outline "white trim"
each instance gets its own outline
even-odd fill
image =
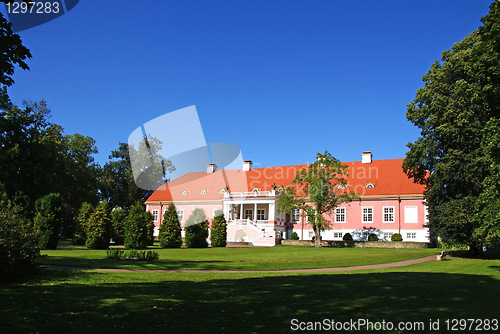
[[[404,209],[404,222],[407,223],[413,224],[414,223],[418,223],[418,206],[405,206]]]
[[[158,222],[159,220],[158,221],[159,217],[159,210],[152,210],[151,213],[153,217],[153,222]]]
[[[184,218],[184,209],[177,209],[176,212],[177,215],[180,223],[183,222]]]
[[[346,208],[344,207],[337,207],[339,208],[335,208],[335,218],[334,216],[335,223],[346,223]],[[343,217],[343,220],[337,220],[337,215],[339,215]],[[337,213],[337,210],[343,210],[343,212],[341,213]]]
[[[382,209],[382,222],[385,223],[394,223],[395,221],[395,207],[393,206],[383,206]],[[386,221],[385,218],[386,212],[385,214],[385,209],[392,209],[392,212],[386,214],[392,215],[392,220],[390,220]]]
[[[362,223],[373,223],[374,221],[374,212],[373,207],[368,207],[362,207],[362,215],[361,219]],[[364,217],[365,213],[364,212],[365,209],[370,209],[371,211],[369,214],[368,212],[365,214],[370,215],[371,215],[371,220],[365,220]]]

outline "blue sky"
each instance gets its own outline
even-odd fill
[[[52,111],[52,121],[63,126],[67,134],[78,133],[95,138],[99,152],[95,160],[104,165],[111,151],[127,140],[133,130],[152,119],[174,110],[195,105],[208,143],[233,143],[241,148],[243,157],[263,166],[302,164],[313,161],[316,153],[327,150],[342,161],[361,160],[361,151],[372,150],[375,159],[403,158],[407,150],[406,144],[418,137],[420,131],[405,119],[406,106],[415,96],[416,90],[423,85],[421,79],[441,53],[481,25],[480,18],[488,13],[491,0],[371,1],[302,0],[202,1],[82,1],[70,12],[50,22],[19,33],[25,45],[31,50],[30,71],[17,70],[9,94],[16,105],[27,99],[36,100],[44,98]]]

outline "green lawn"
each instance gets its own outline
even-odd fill
[[[40,264],[100,268],[142,269],[158,269],[177,270],[181,269],[212,270],[268,270],[301,269],[356,266],[361,265],[387,263],[419,258],[438,253],[437,249],[394,249],[374,248],[370,249],[362,248],[318,248],[299,246],[278,246],[274,247],[232,248],[186,249],[169,249],[151,248],[160,253],[160,259],[154,262],[120,261],[105,259],[106,251],[100,250],[90,250],[83,248],[61,248],[51,251],[41,251],[46,255],[39,260]]]
[[[306,321],[365,319],[372,321],[400,321],[423,322],[428,325],[429,319],[440,320],[442,330],[446,319],[459,318],[499,318],[498,299],[500,292],[500,260],[481,260],[454,258],[443,262],[434,261],[404,267],[361,271],[317,274],[251,273],[155,273],[133,272],[100,273],[88,271],[42,270],[40,275],[20,282],[0,285],[0,333],[139,333],[152,331],[159,333],[290,333],[291,318]],[[337,257],[349,256],[349,252],[357,249],[335,249],[330,255]],[[239,251],[258,257],[259,247]],[[295,252],[296,248],[281,247],[286,251]],[[308,252],[308,248],[298,248]],[[348,333],[364,332],[357,330]]]

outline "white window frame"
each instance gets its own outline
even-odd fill
[[[313,231],[309,231],[309,236],[311,239],[314,235],[314,232]]]
[[[382,214],[383,216],[383,223],[394,223],[395,221],[395,207],[393,206],[385,206],[384,205]],[[386,214],[386,209],[392,209],[392,212],[387,212]],[[385,218],[389,218],[390,219],[387,219]],[[387,215],[389,216],[386,216]]]
[[[409,239],[416,239],[417,237],[417,233],[415,232],[407,232],[406,234],[406,238]]]
[[[152,210],[151,213],[153,217],[153,222],[158,222],[159,214],[159,210]]]
[[[342,239],[343,235],[343,232],[333,232],[333,236],[334,240],[335,238]]]
[[[384,232],[384,234],[383,235],[385,240],[391,241],[392,235],[395,233],[389,232]]]
[[[374,216],[373,211],[373,207],[362,207],[362,223],[372,223],[374,222],[373,217]],[[365,214],[365,210],[367,210],[367,212]],[[371,218],[371,220],[368,220],[368,218]],[[368,212],[369,209],[370,212]]]
[[[248,215],[249,216],[251,217],[249,218],[253,220],[253,209],[244,209],[244,215],[243,219],[247,219]],[[247,214],[247,212],[250,212],[250,214]]]
[[[293,209],[291,213],[292,222],[294,222],[296,223],[300,221],[300,219],[301,209]]]
[[[264,209],[257,209],[257,214],[256,216],[257,220],[266,220],[266,210]],[[262,218],[259,218],[260,217]]]
[[[404,216],[405,222],[405,223],[414,224],[414,223],[418,223],[418,206],[405,206],[404,208],[405,218]],[[414,221],[410,220],[410,216],[409,211],[410,209],[415,210],[415,219]]]
[[[184,209],[178,209],[177,211],[176,209],[177,216],[179,220],[179,222],[183,222],[184,218]]]
[[[335,222],[338,223],[346,223],[346,208],[344,207],[340,207],[335,209]]]

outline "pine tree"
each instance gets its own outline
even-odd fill
[[[125,248],[130,249],[146,249],[149,242],[148,225],[148,217],[145,213],[144,207],[138,202],[131,207],[128,215],[125,220],[125,237],[124,242]]]
[[[224,216],[220,211],[212,221],[210,238],[212,247],[225,247],[226,245],[227,234],[226,223]]]
[[[34,225],[40,236],[40,247],[43,249],[56,249],[58,244],[59,234],[62,223],[62,202],[60,194],[51,193],[38,199],[35,206],[36,210],[36,214],[34,218]]]
[[[185,241],[186,247],[191,248],[204,248],[208,247],[207,239],[208,237],[208,222],[204,213],[202,209],[196,208],[190,216],[186,222],[185,227]]]
[[[86,232],[88,221],[90,217],[94,211],[94,207],[89,202],[84,202],[81,206],[78,214],[75,220],[73,231],[73,237],[72,241],[74,245],[85,245],[86,239],[87,239]]]
[[[182,244],[181,229],[175,206],[172,202],[168,208],[164,215],[163,223],[161,225],[159,231],[159,236],[160,246],[163,248],[180,248]]]
[[[86,246],[91,249],[105,249],[109,248],[109,243],[111,232],[111,226],[110,219],[108,211],[108,205],[107,201],[102,201],[97,207],[95,211],[91,215],[88,221],[86,233],[87,235]]]
[[[126,213],[124,209],[119,207],[112,210],[111,215],[112,234],[111,237],[116,245],[123,245],[125,236],[125,225]]]

